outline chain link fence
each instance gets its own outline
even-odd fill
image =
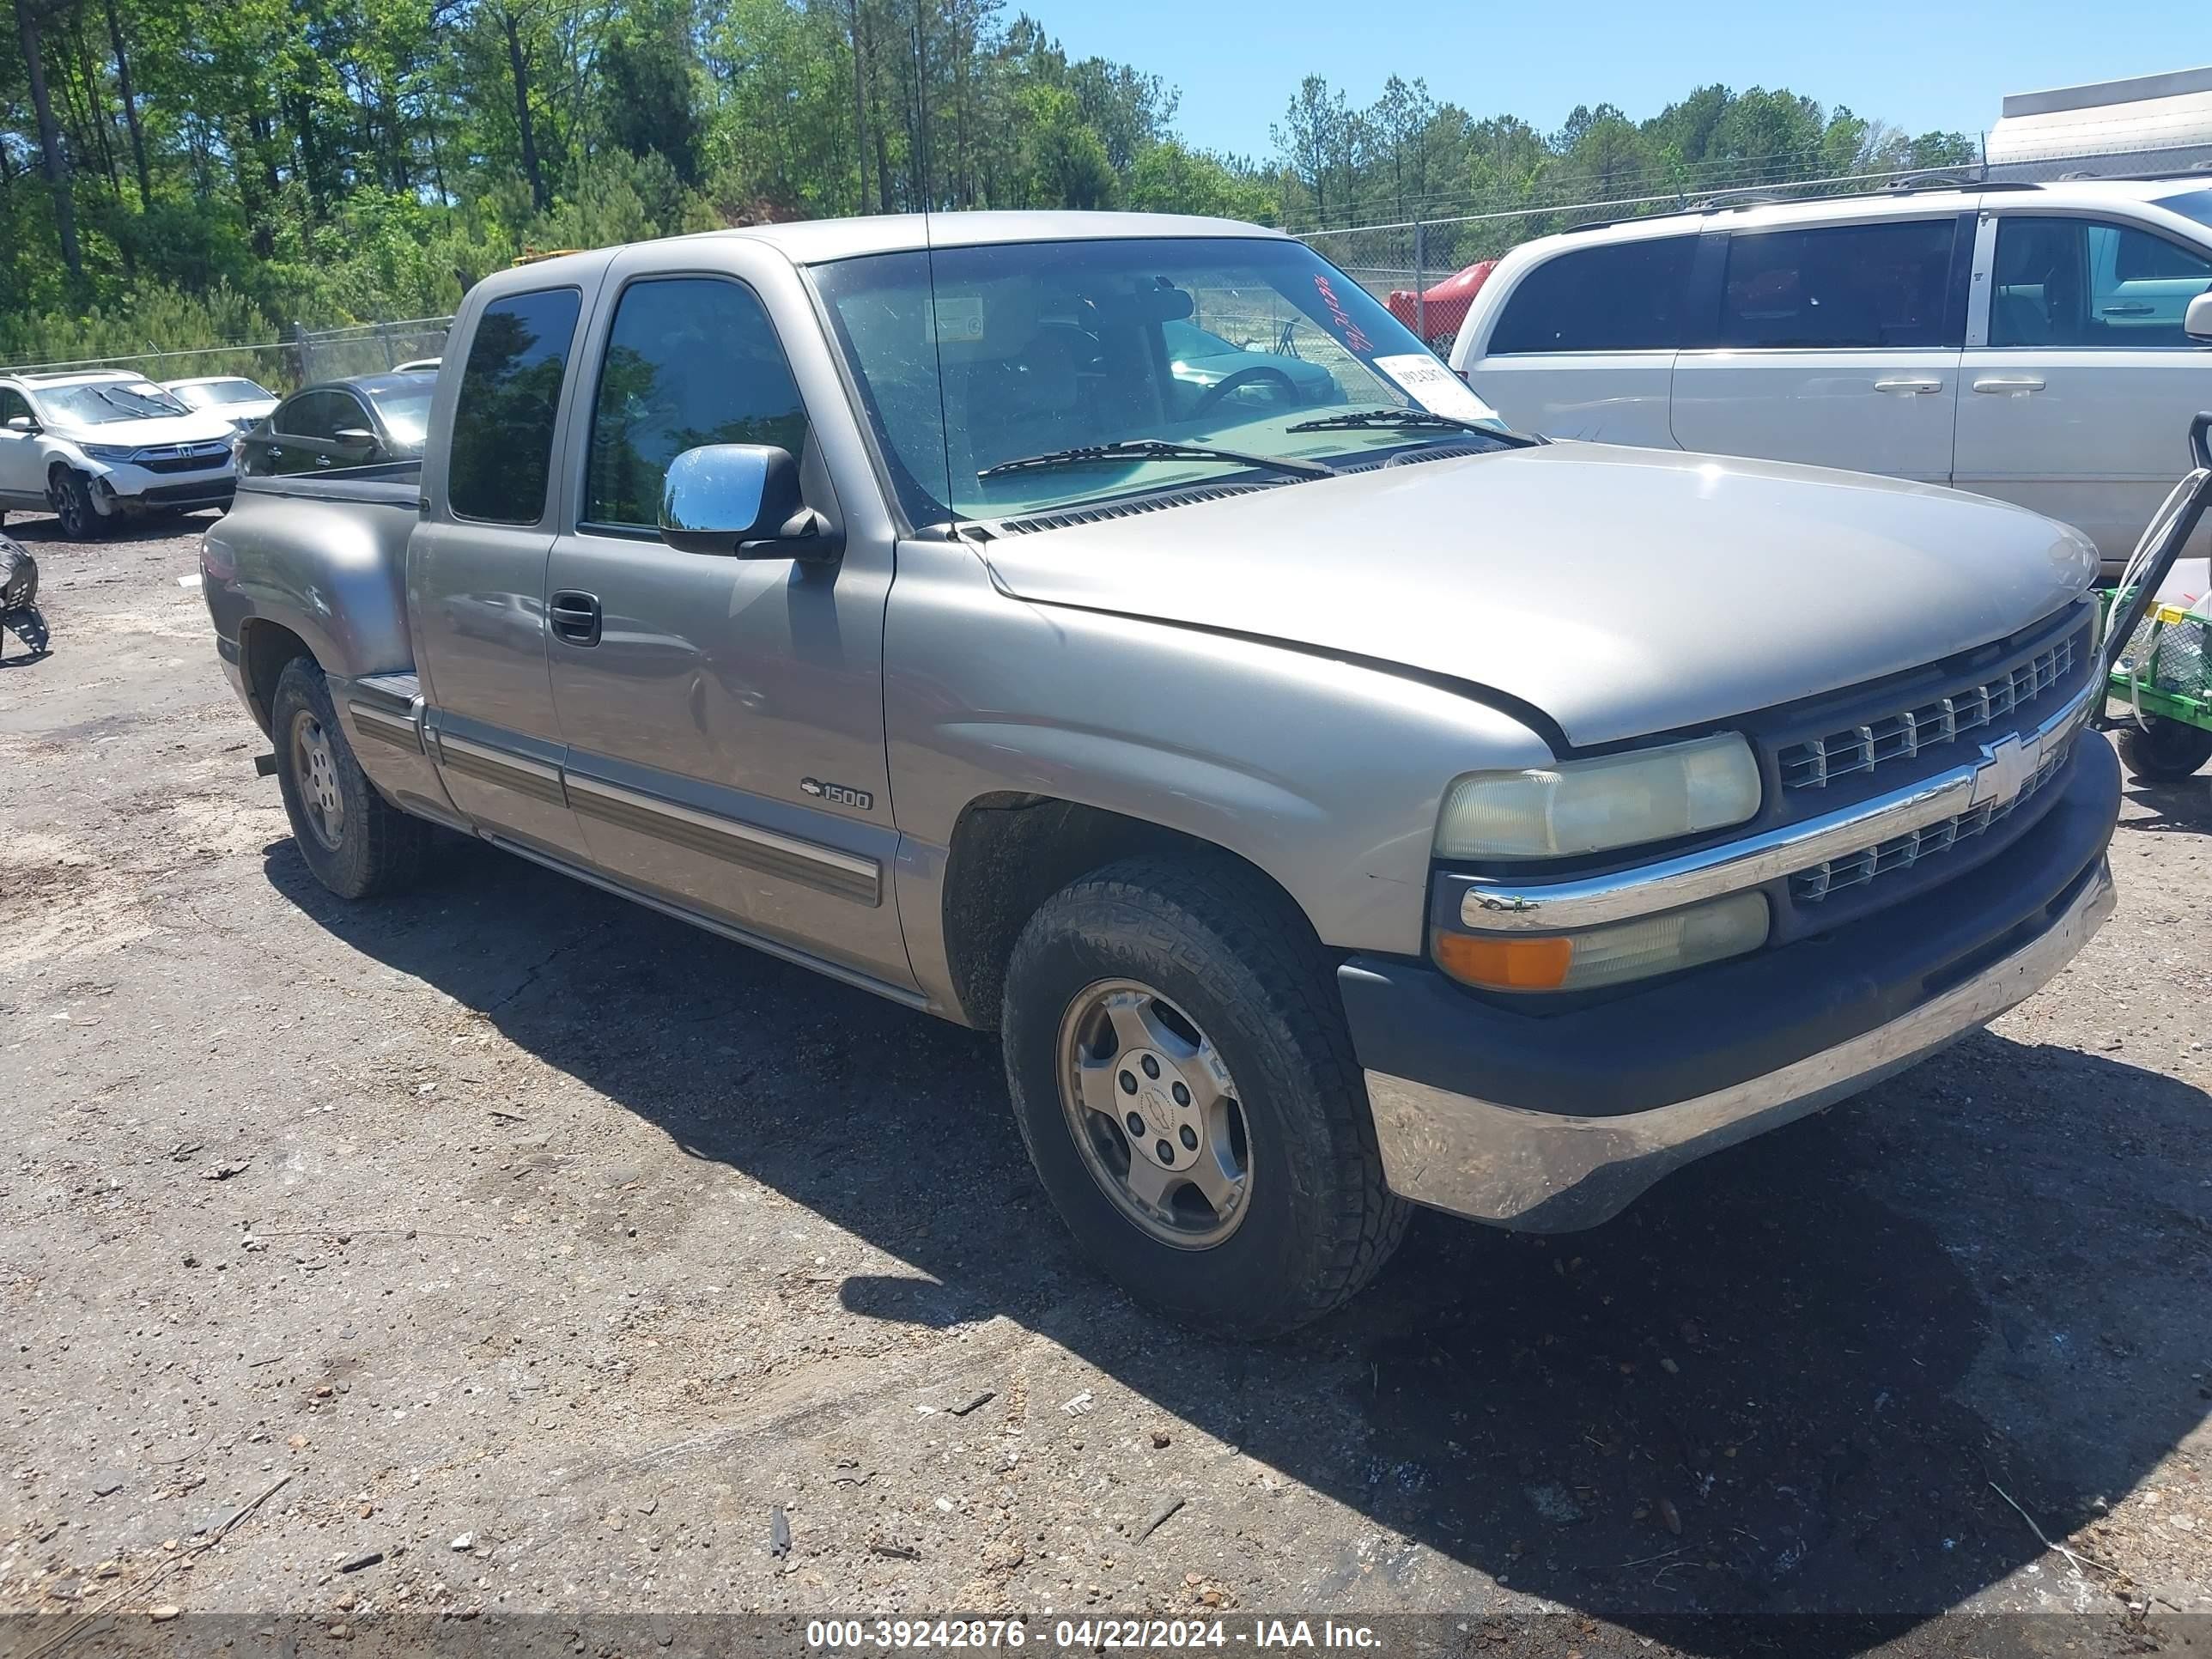
[[[441,356],[452,320],[451,316],[368,323],[312,331],[296,325],[286,340],[175,349],[155,349],[61,362],[9,365],[9,373],[53,373],[111,368],[131,369],[157,382],[211,377],[242,376],[282,395],[317,381],[385,373],[406,363],[434,359]]]
[[[420,363],[441,357],[453,319],[446,316],[367,324],[349,327],[312,331],[295,327],[294,343],[302,383],[387,373],[406,363]]]

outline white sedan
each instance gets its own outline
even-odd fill
[[[278,394],[243,376],[211,376],[176,380],[161,384],[191,409],[215,414],[229,422],[239,433],[249,430],[274,410],[280,400]]]

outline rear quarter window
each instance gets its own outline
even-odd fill
[[[1697,238],[1683,235],[1597,245],[1558,254],[1528,273],[1513,290],[1486,348],[1489,355],[1672,349],[1680,344],[1684,294]]]
[[[556,422],[581,302],[578,290],[562,289],[511,295],[489,304],[477,321],[466,360],[454,416],[447,483],[448,503],[458,517],[507,524],[535,525],[544,516]]]

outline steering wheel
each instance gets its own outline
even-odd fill
[[[1271,388],[1274,399],[1285,403],[1295,402],[1295,392],[1288,376],[1279,370],[1263,366],[1236,370],[1203,392],[1188,417],[1194,421],[1211,413],[1225,399],[1245,387],[1264,386]]]

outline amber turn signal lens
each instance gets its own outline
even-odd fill
[[[1439,967],[1466,983],[1510,990],[1547,990],[1559,988],[1565,981],[1574,952],[1571,939],[1551,937],[1480,937],[1439,931],[1434,937],[1434,951]]]

